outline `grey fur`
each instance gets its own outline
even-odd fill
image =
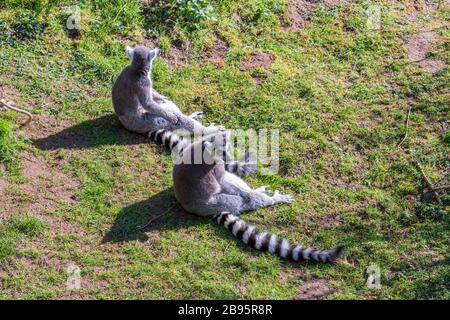
[[[155,131],[149,132],[148,137],[158,143],[163,145],[173,152],[177,154],[182,154],[183,150],[189,145],[189,141],[183,137],[169,130],[160,129]],[[239,176],[245,176],[257,170],[256,163],[249,151],[246,152],[244,158],[240,161],[232,161],[232,156],[227,150],[225,158],[228,160],[225,164],[225,170],[231,173],[233,173]]]
[[[202,114],[201,112],[196,112],[189,116],[184,115],[174,103],[164,96],[159,94],[153,89],[151,76],[152,64],[159,51],[157,48],[152,50],[144,46],[139,46],[133,49],[127,46],[126,51],[131,60],[131,64],[124,69],[117,79],[112,90],[112,98],[114,109],[121,123],[128,129],[135,132],[143,134],[160,129],[172,130],[183,129],[190,132],[201,133],[209,133],[217,131],[220,128],[215,126],[204,127],[198,120]]]
[[[189,164],[183,163],[175,165],[173,171],[174,188],[176,197],[182,206],[188,211],[197,215],[206,216],[214,215],[226,211],[237,215],[245,211],[254,210],[280,203],[287,203],[292,202],[293,198],[288,195],[283,195],[276,191],[270,197],[265,188],[251,189],[244,180],[233,174],[225,171],[225,162],[223,159],[223,154],[229,152],[229,131],[225,131],[207,137],[188,146],[183,152],[183,157],[187,159],[193,156],[195,148],[201,148],[197,145],[201,143],[204,150],[204,163],[200,164]],[[223,146],[221,142],[225,142]]]
[[[191,213],[202,216],[212,216],[219,224],[223,225],[242,241],[255,249],[270,252],[294,261],[307,260],[314,260],[320,262],[331,262],[338,258],[342,252],[342,247],[325,250],[317,250],[296,245],[292,245],[284,238],[279,239],[274,235],[258,232],[255,227],[250,226],[238,217],[242,212],[254,210],[281,203],[290,203],[294,199],[289,195],[284,195],[276,191],[272,193],[268,191],[266,186],[253,189],[239,177],[225,170],[224,156],[226,159],[229,152],[229,131],[212,135],[185,147],[181,155],[186,162],[174,166],[173,172],[174,188],[176,198],[185,210]],[[201,150],[203,155],[203,162],[199,164],[191,164],[194,157],[194,150]]]

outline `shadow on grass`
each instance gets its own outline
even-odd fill
[[[148,239],[146,233],[159,230],[175,230],[185,228],[194,225],[211,222],[208,218],[198,217],[188,213],[179,205],[174,197],[173,188],[169,188],[158,193],[146,200],[134,203],[123,208],[118,214],[112,227],[104,237],[101,243],[114,242],[123,242],[135,240],[144,241]],[[144,226],[151,220],[153,220],[148,226]]]
[[[117,118],[114,114],[110,114],[98,118],[84,121],[66,129],[43,138],[33,140],[33,144],[42,150],[48,151],[62,149],[80,149],[93,148],[106,145],[133,145],[146,143],[150,142],[145,137],[127,130],[122,126]]]

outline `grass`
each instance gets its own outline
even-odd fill
[[[0,221],[0,262],[5,262],[15,251],[17,246],[21,239],[25,236],[32,237],[38,235],[43,231],[44,227],[43,222],[39,219],[35,217],[20,217],[22,218],[11,219],[4,221]]]
[[[0,86],[8,87],[16,104],[32,110],[38,120],[27,128],[13,131],[21,116],[2,111],[0,126],[0,160],[16,164],[17,170],[4,165],[0,170],[0,191],[5,200],[0,209],[0,298],[81,298],[113,299],[122,298],[260,298],[289,299],[297,295],[303,283],[321,279],[334,290],[328,299],[449,299],[448,280],[450,269],[448,261],[449,194],[442,194],[443,207],[418,192],[427,186],[412,162],[419,161],[432,181],[449,184],[448,67],[433,76],[408,60],[403,40],[419,30],[449,19],[449,10],[422,11],[414,24],[406,18],[412,10],[408,1],[392,4],[383,0],[382,29],[366,30],[366,1],[337,5],[319,5],[307,14],[309,23],[302,29],[287,29],[288,0],[211,1],[214,19],[199,18],[180,12],[173,0],[146,6],[144,1],[80,1],[82,36],[72,39],[64,25],[70,13],[63,11],[64,1],[40,0],[25,1],[7,0],[0,5]],[[206,111],[205,123],[216,122],[229,128],[280,129],[280,172],[273,176],[255,175],[247,178],[252,187],[265,184],[295,196],[295,203],[245,214],[245,219],[263,229],[277,233],[302,244],[326,247],[342,244],[346,247],[347,260],[336,265],[293,264],[248,248],[207,219],[186,215],[176,204],[171,185],[171,159],[161,148],[121,129],[112,112],[110,92],[113,81],[127,63],[124,46],[144,43],[161,47],[164,55],[154,63],[154,84],[160,92],[172,98],[186,114],[199,110]],[[81,268],[82,290],[66,291],[66,267],[73,262]],[[27,178],[29,156],[43,160],[50,177]],[[381,268],[381,290],[367,288],[365,270],[373,263]],[[241,69],[242,64],[261,52],[272,55],[274,64]],[[448,63],[448,45],[438,40],[433,55]],[[219,63],[207,58],[219,41],[227,44]],[[56,173],[62,174],[75,184],[69,197],[57,191],[64,187]],[[144,233],[136,229],[150,217],[168,211]],[[412,109],[407,138],[400,148],[396,147],[405,134],[405,122],[409,105]],[[448,28],[435,29],[438,36],[449,37]]]
[[[15,138],[12,131],[12,124],[7,121],[3,119],[0,119],[0,161],[4,163],[9,163],[16,158],[16,148],[17,142],[16,144]]]

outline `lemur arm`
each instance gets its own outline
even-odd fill
[[[146,109],[148,113],[158,116],[159,116],[165,119],[174,124],[177,124],[179,121],[179,116],[163,107],[162,106],[162,105],[152,101],[145,100],[140,102],[145,106],[144,109]]]
[[[152,89],[152,94],[153,100],[162,101],[167,100],[169,99],[165,96],[160,94],[154,89]]]

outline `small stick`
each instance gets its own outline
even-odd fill
[[[148,227],[151,223],[160,218],[171,210],[175,207],[175,204],[168,209],[162,213],[156,216],[151,218],[145,225],[138,227],[138,230],[142,230]]]
[[[405,133],[402,139],[397,145],[396,147],[398,148],[406,139],[408,135],[408,130],[409,122],[411,111],[411,106],[409,103],[409,108],[406,121],[405,129]]]
[[[435,186],[433,190],[433,191],[444,190],[450,189],[450,185],[445,185],[443,186]]]
[[[437,193],[433,184],[430,179],[426,176],[422,167],[419,162],[415,161],[415,164],[419,170],[429,189],[428,193],[429,192],[433,193],[434,196],[439,204],[442,205],[442,202],[440,198],[438,193]]]
[[[12,106],[12,102],[6,102],[6,100],[4,99],[0,99],[0,105],[20,113],[24,114],[28,116],[28,118],[25,122],[21,124],[21,128],[22,127],[26,125],[32,121],[33,117],[31,113],[25,110],[15,107]]]

